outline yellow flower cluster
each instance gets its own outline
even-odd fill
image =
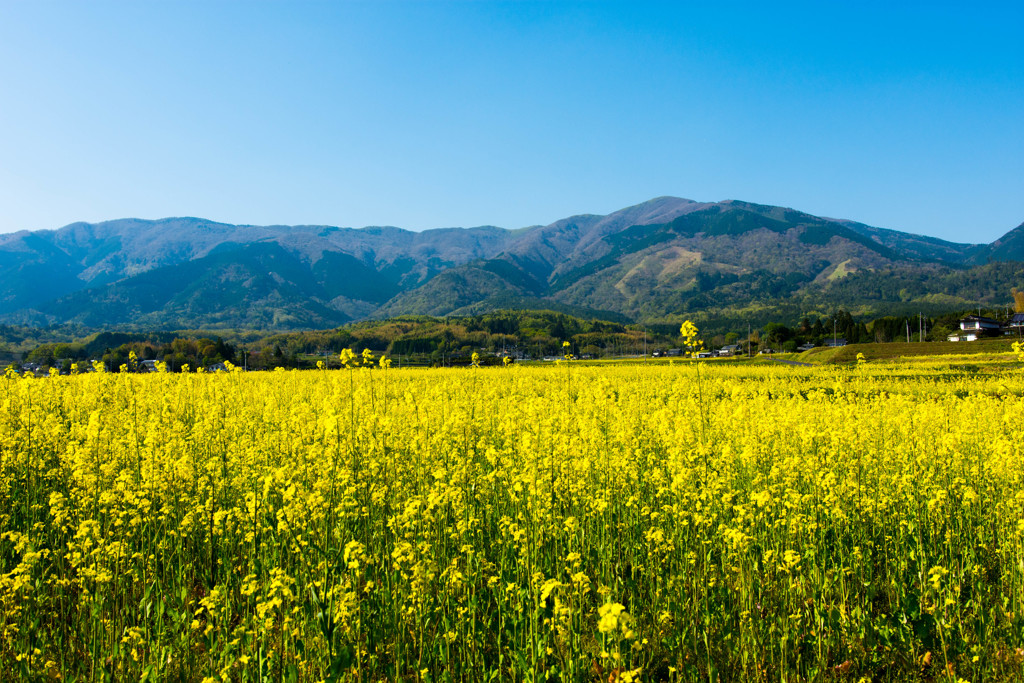
[[[93,373],[51,378],[0,377],[0,662],[13,677],[26,680],[534,680],[545,675],[563,680],[828,680],[839,677],[1007,680],[1020,675],[1020,634],[1024,628],[1024,377],[1012,366],[979,369],[944,360],[915,366],[876,362],[849,369],[756,365],[650,365],[387,370],[387,360],[346,353],[346,371],[191,374]]]

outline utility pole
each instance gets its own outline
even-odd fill
[[[919,341],[923,343],[923,328],[922,315],[919,311]]]
[[[837,330],[836,326],[837,322],[835,318],[833,319],[834,335],[834,341],[833,348],[837,348]]]
[[[909,318],[905,320],[906,328],[906,334],[907,342],[909,345],[910,341],[909,322]]]

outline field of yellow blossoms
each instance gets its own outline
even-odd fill
[[[261,373],[175,374],[98,373],[44,378],[0,377],[0,679],[51,681],[585,681],[1022,680],[1024,673],[1024,371],[1012,366],[969,368],[947,361],[831,368],[680,362],[670,365],[396,369],[348,358],[349,369]]]

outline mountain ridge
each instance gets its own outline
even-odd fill
[[[996,261],[1024,261],[1024,223],[988,245],[959,243],[867,225],[850,220],[819,217],[790,208],[733,200],[709,203],[664,195],[606,215],[580,214],[546,224],[514,229],[485,226],[411,231],[392,226],[343,227],[308,225],[234,225],[193,217],[77,222],[57,229],[0,234],[0,320],[37,325],[71,322],[93,325],[200,325],[290,329],[334,326],[357,319],[408,314],[443,315],[504,304],[547,302],[566,310],[604,311],[636,320],[657,320],[683,314],[738,315],[745,309],[795,306],[805,310],[835,305],[839,293],[856,300],[856,293],[836,284],[857,273],[875,273],[906,285],[941,276],[953,300],[974,301],[994,297],[1004,282],[971,283],[969,272]],[[926,301],[927,293],[905,285],[897,293],[863,298],[877,312]],[[1016,278],[1015,270],[991,269],[1003,280]],[[956,282],[961,273],[965,283],[959,292]]]

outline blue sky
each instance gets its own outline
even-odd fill
[[[512,228],[549,222],[576,213],[605,213],[664,194],[701,200],[744,199],[960,241],[991,241],[1024,221],[1024,3],[810,3],[278,2],[35,2],[0,0],[0,230],[55,228],[76,220],[193,215],[226,222],[266,224],[395,225],[412,229],[489,224]]]

